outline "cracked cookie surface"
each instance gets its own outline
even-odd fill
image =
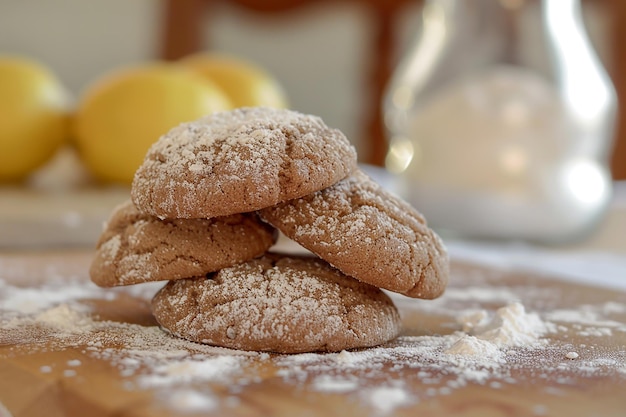
[[[385,190],[361,171],[357,172],[333,186],[301,198],[293,200],[259,211],[261,218],[279,229],[287,236],[350,276],[375,286],[416,298],[435,298],[443,293],[448,277],[448,254],[442,242],[435,232],[428,227],[425,218],[406,202]]]
[[[172,281],[158,292],[152,302],[153,312],[158,322],[176,336],[197,342],[235,349],[289,353],[320,351],[333,351],[378,345],[396,337],[399,331],[400,319],[396,308],[388,296],[379,289],[346,276],[320,259],[312,257],[300,257],[268,253],[262,257],[216,272],[205,277]]]
[[[100,286],[107,287],[126,285],[152,281],[173,280],[201,275],[248,260],[261,255],[275,242],[277,235],[275,229],[259,220],[256,214],[239,214],[211,219],[170,219],[162,220],[150,215],[140,213],[131,202],[127,201],[114,210],[97,244],[96,254],[90,268],[90,275],[93,282]]]
[[[348,176],[356,167],[356,150],[339,130],[330,128],[318,117],[282,109],[258,108],[242,108],[227,112],[219,112],[176,127],[163,136],[150,148],[135,175],[131,191],[132,200],[141,211],[162,218],[207,218],[257,210],[325,188]]]

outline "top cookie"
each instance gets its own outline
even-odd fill
[[[264,209],[259,212],[261,218],[276,227],[289,237],[348,275],[375,286],[416,298],[434,298],[442,294],[448,279],[448,256],[442,241],[428,226],[424,217],[406,202],[386,191],[361,171],[356,171],[353,175],[330,187],[307,196]]]
[[[215,113],[201,119],[178,126],[160,138],[148,151],[143,163],[135,174],[131,192],[132,200],[140,211],[162,218],[209,218],[257,210],[309,194],[332,185],[349,175],[356,167],[356,152],[341,131],[327,127],[320,118],[288,110],[264,108],[242,108],[231,111]]]

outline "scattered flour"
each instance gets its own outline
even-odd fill
[[[500,363],[503,362],[503,351],[495,344],[487,340],[485,340],[469,335],[463,335],[450,347],[444,351],[446,354],[455,355],[460,355],[470,357],[488,357],[496,363]]]
[[[90,330],[93,323],[85,313],[85,309],[78,306],[71,306],[68,304],[61,304],[51,308],[36,315],[34,321],[55,330],[58,336],[65,336]]]
[[[613,331],[626,332],[626,323],[606,318],[613,314],[624,314],[626,311],[626,304],[622,304],[614,302],[608,302],[598,305],[582,305],[575,309],[558,309],[545,313],[547,319],[554,322],[571,323],[581,336],[611,336]]]
[[[219,401],[213,393],[189,389],[179,389],[170,392],[166,392],[164,397],[166,405],[167,405],[174,410],[189,413],[196,413],[213,411],[219,407]]]
[[[321,392],[333,392],[338,393],[355,391],[359,386],[358,381],[353,378],[341,379],[334,378],[329,375],[321,375],[314,379],[312,385],[315,390]]]
[[[569,352],[564,356],[569,359],[577,359],[579,356],[580,355],[576,352],[571,351],[573,352]]]
[[[71,360],[67,361],[67,365],[71,367],[76,367],[81,365],[81,361],[77,359],[73,360]]]
[[[378,388],[364,390],[362,393],[362,398],[375,410],[384,415],[393,411],[397,408],[409,405],[416,401],[404,387],[380,387]]]
[[[5,315],[31,314],[65,302],[70,302],[78,299],[99,298],[113,298],[116,294],[111,292],[103,293],[101,289],[92,284],[78,283],[51,283],[38,288],[26,288],[8,285],[0,276],[0,311]]]
[[[497,310],[496,314],[490,319],[484,310],[471,315],[460,316],[460,321],[465,331],[469,330],[469,334],[465,334],[444,353],[460,355],[488,357],[499,363],[502,359],[503,348],[510,347],[535,346],[539,343],[544,343],[545,339],[540,342],[539,338],[550,332],[555,332],[557,327],[550,323],[545,322],[535,313],[526,313],[524,306],[520,302],[515,302]]]
[[[153,367],[149,375],[143,375],[139,378],[138,383],[142,388],[157,387],[169,387],[194,381],[226,381],[231,380],[232,375],[241,371],[242,362],[241,357],[230,355],[220,355],[215,357],[183,359],[160,364]]]
[[[38,340],[45,340],[47,350],[75,345],[90,360],[103,360],[116,367],[128,390],[154,390],[156,401],[165,407],[184,413],[214,412],[239,405],[238,393],[264,380],[260,370],[269,367],[288,389],[305,389],[320,393],[340,395],[367,406],[376,415],[385,415],[433,397],[445,396],[469,384],[484,384],[495,390],[517,382],[521,375],[568,384],[568,378],[556,379],[555,372],[574,370],[583,376],[616,373],[626,379],[626,352],[608,358],[592,345],[553,344],[550,339],[564,332],[588,332],[596,328],[599,337],[608,337],[612,331],[620,331],[626,326],[615,316],[626,312],[626,305],[614,302],[574,309],[551,310],[546,313],[530,312],[508,292],[498,289],[492,292],[485,287],[482,301],[503,306],[494,312],[478,308],[461,308],[451,313],[453,328],[444,334],[402,336],[382,347],[326,354],[316,353],[285,355],[237,351],[197,344],[173,337],[154,326],[94,320],[85,299],[115,300],[120,291],[95,288],[90,283],[74,282],[31,289],[8,285],[0,280],[0,344],[18,340],[22,344],[31,343],[33,349],[38,349]],[[51,364],[40,366],[40,373],[57,373],[68,379],[78,375],[86,359],[69,359],[62,368]],[[130,287],[123,292],[148,300],[156,287],[140,291]],[[421,304],[424,310],[444,308],[441,301]],[[465,296],[459,291],[450,291],[452,302],[460,301]],[[216,394],[218,387],[227,387],[228,396]],[[479,294],[477,287],[471,293]]]

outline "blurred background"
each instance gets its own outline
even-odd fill
[[[419,30],[422,0],[365,0],[343,1],[269,0],[135,0],[131,2],[118,0],[84,2],[79,0],[1,0],[0,5],[0,52],[30,56],[48,65],[75,95],[104,73],[120,66],[158,58],[175,59],[199,50],[223,51],[250,59],[270,71],[284,86],[293,108],[321,116],[328,124],[342,129],[360,151],[363,160],[381,162],[381,146],[370,132],[382,89],[396,64]],[[584,20],[594,46],[619,91],[623,90],[626,76],[624,19],[624,2],[605,0],[582,0]],[[626,178],[626,129],[621,122],[612,168],[615,178]]]
[[[54,72],[70,92],[75,103],[92,82],[109,71],[132,64],[161,59],[175,60],[198,51],[218,51],[244,58],[267,70],[284,88],[291,108],[320,116],[330,125],[341,129],[357,148],[361,162],[382,166],[389,145],[383,122],[383,103],[390,79],[414,43],[423,25],[422,12],[423,2],[419,0],[365,0],[343,1],[281,0],[115,0],[86,2],[79,0],[0,0],[0,53],[28,56],[44,64]],[[606,0],[582,0],[583,19],[590,39],[620,98],[626,95],[626,2]],[[619,106],[609,169],[614,180],[626,179],[626,106]],[[64,218],[65,224],[81,224],[82,211],[78,208]],[[540,27],[541,22],[531,20],[528,25]]]

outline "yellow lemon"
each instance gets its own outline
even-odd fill
[[[178,62],[219,85],[229,98],[235,107],[249,107],[262,106],[280,108],[287,108],[287,98],[283,89],[276,79],[267,72],[252,63],[242,59],[215,53],[199,53],[185,57]]]
[[[81,158],[95,178],[103,182],[130,184],[150,145],[170,129],[185,121],[190,121],[211,113],[232,108],[230,101],[216,85],[179,66],[165,63],[151,63],[114,72],[103,77],[87,88],[77,108],[74,120],[75,140]]]
[[[48,161],[69,136],[68,110],[68,95],[61,83],[49,70],[39,63],[25,58],[10,56],[0,56],[0,181],[15,181],[23,179],[30,173]]]

